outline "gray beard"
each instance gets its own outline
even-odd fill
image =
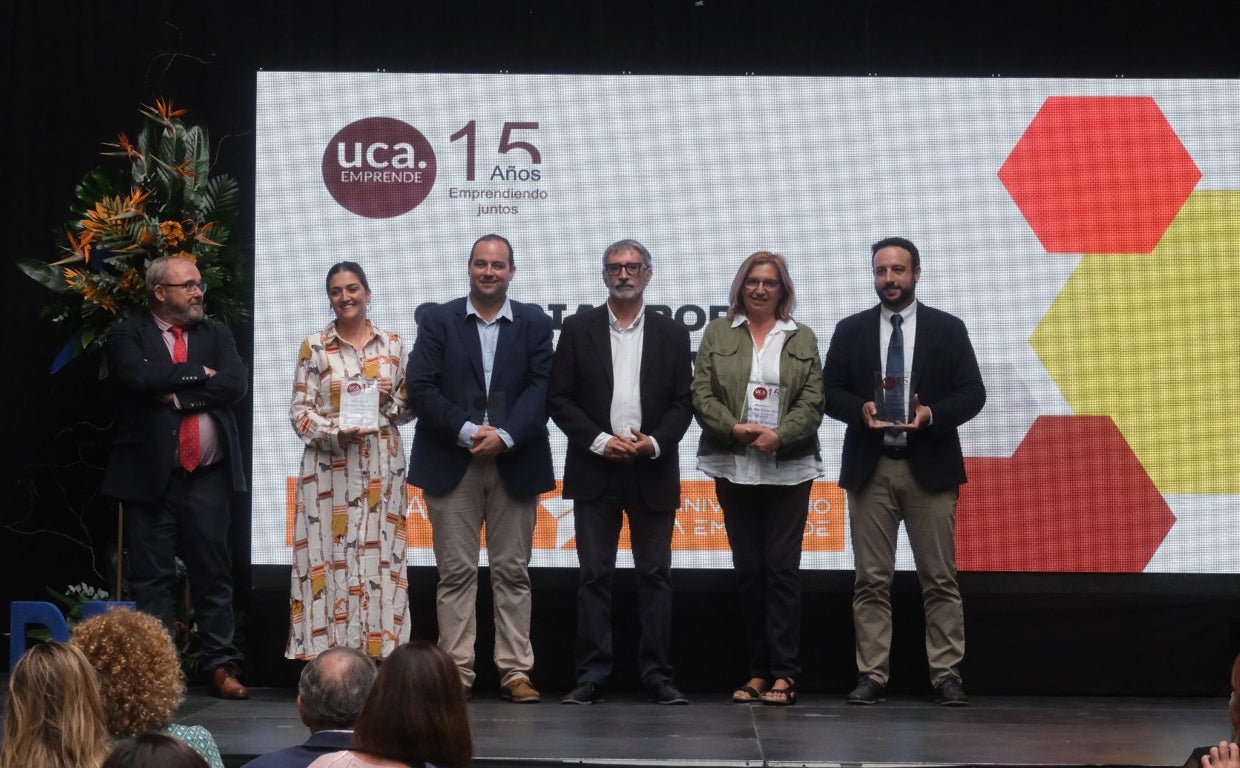
[[[188,307],[183,310],[178,310],[169,314],[175,324],[182,327],[188,327],[201,322],[204,317],[204,311],[202,305],[198,305]]]

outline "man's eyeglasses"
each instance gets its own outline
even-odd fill
[[[191,292],[196,289],[200,292],[205,294],[208,287],[205,282],[189,281],[182,283],[159,283],[158,285],[169,287],[174,287],[179,288],[187,292]]]
[[[617,263],[609,263],[604,266],[604,270],[609,276],[619,276],[622,270],[631,276],[635,276],[641,273],[648,265],[638,262],[636,263],[627,263],[623,264]]]
[[[749,290],[756,290],[760,287],[764,288],[769,291],[773,291],[781,287],[781,282],[769,279],[765,280],[753,278],[749,278],[744,281],[744,287]]]

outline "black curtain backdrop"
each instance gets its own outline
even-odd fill
[[[252,256],[253,226],[255,73],[260,70],[785,75],[1181,77],[1235,78],[1240,72],[1234,37],[1240,2],[1037,2],[746,2],[711,0],[370,2],[209,2],[45,0],[9,3],[0,14],[0,161],[6,261],[52,256],[54,231],[66,219],[75,183],[99,161],[100,143],[139,126],[138,105],[167,97],[210,128],[218,170],[237,176],[244,193],[240,240]],[[1229,663],[1240,644],[1237,577],[966,576],[970,690],[981,693],[1226,695]],[[110,408],[93,359],[49,377],[50,362],[63,341],[39,314],[48,295],[9,263],[3,266],[7,459],[3,461],[1,619],[13,599],[46,599],[46,588],[108,581],[116,524],[115,504],[97,495],[110,434]],[[728,572],[678,572],[677,661],[685,688],[724,691],[744,676]],[[287,568],[250,569],[248,498],[234,509],[233,537],[239,605],[251,617],[244,629],[250,681],[261,684],[290,684],[298,667],[281,659],[286,624]],[[850,573],[807,575],[804,688],[843,691],[852,683]],[[537,572],[534,638],[542,686],[570,688],[575,571]],[[919,629],[920,601],[910,573],[898,582],[895,689],[929,691]],[[633,683],[632,585],[622,576],[617,618],[618,683]],[[422,568],[411,575],[416,633],[434,637],[433,570]],[[236,329],[243,355],[250,359],[255,328]],[[290,243],[288,269],[297,270],[296,243]],[[480,658],[488,657],[490,638],[483,633]],[[248,403],[238,413],[248,423]]]

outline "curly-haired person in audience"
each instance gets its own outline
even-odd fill
[[[151,732],[121,741],[114,749],[101,768],[208,768],[208,763],[202,756],[183,741],[164,734]]]
[[[456,665],[437,645],[423,640],[415,640],[396,649],[382,664],[369,697],[355,724],[352,750],[325,755],[312,762],[309,768],[466,768],[472,759],[473,749],[468,710]]]
[[[97,672],[109,731],[114,738],[134,737],[149,732],[161,732],[185,742],[203,757],[211,768],[224,768],[215,738],[202,726],[171,723],[174,713],[184,700],[186,687],[176,648],[162,623],[151,615],[122,608],[118,608],[82,622],[74,629],[70,642],[81,650]]]
[[[66,643],[51,642],[32,646],[15,666],[9,680],[8,697],[5,705],[3,746],[0,750],[0,768],[99,768],[109,750],[108,734],[95,671],[80,651]]]

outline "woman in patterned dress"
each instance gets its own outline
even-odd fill
[[[310,660],[331,646],[355,647],[380,660],[409,639],[407,581],[405,559],[407,550],[405,456],[397,426],[413,418],[406,405],[403,341],[398,335],[377,329],[366,316],[371,294],[364,271],[357,263],[344,261],[331,267],[325,282],[335,319],[324,331],[310,335],[300,347],[289,419],[305,446],[298,483],[291,582],[291,625],[286,657]],[[343,428],[340,423],[341,386],[363,378],[378,380],[379,406],[378,429]]]

